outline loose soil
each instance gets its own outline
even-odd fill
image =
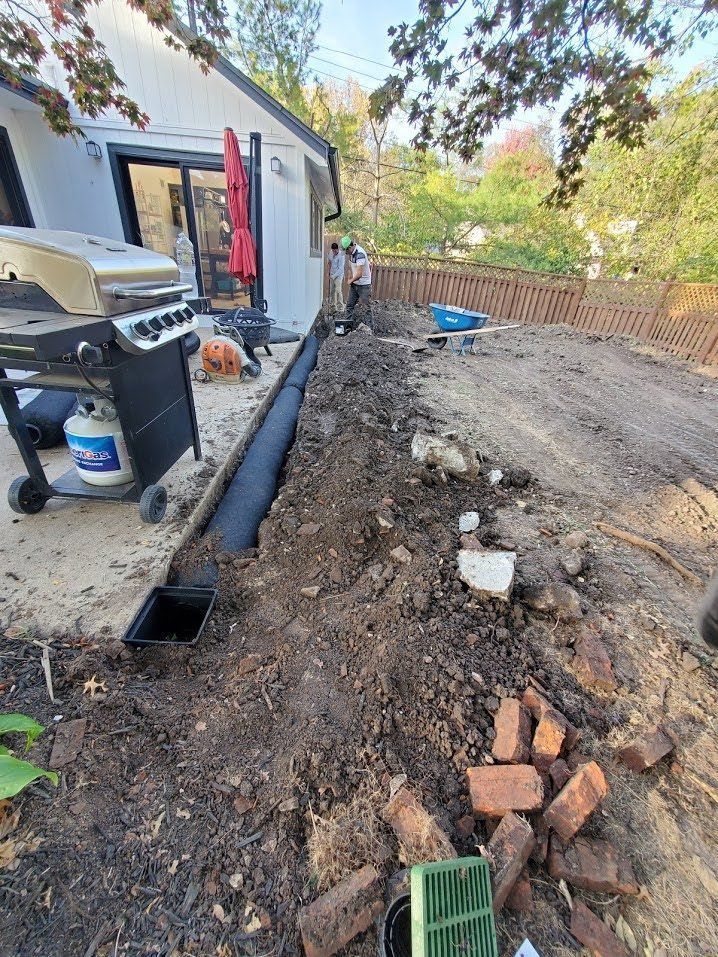
[[[389,875],[401,865],[396,840],[374,813],[388,797],[390,778],[402,773],[463,854],[475,852],[475,840],[460,840],[454,824],[469,808],[464,769],[487,760],[499,698],[519,692],[532,676],[583,734],[581,749],[599,759],[611,782],[611,795],[585,831],[614,840],[630,853],[646,892],[640,901],[579,894],[601,915],[623,916],[637,938],[638,953],[718,953],[714,892],[718,858],[713,819],[718,790],[715,736],[718,672],[691,625],[698,591],[653,556],[602,536],[593,525],[600,518],[658,540],[701,577],[707,578],[718,542],[716,383],[675,362],[638,354],[625,343],[592,340],[568,330],[519,329],[482,339],[479,355],[458,358],[445,351],[414,352],[363,331],[325,342],[310,383],[279,495],[261,528],[258,548],[235,558],[211,543],[221,567],[220,601],[197,648],[131,653],[92,634],[55,636],[48,644],[56,701],[47,699],[37,635],[13,633],[4,640],[3,711],[24,711],[51,726],[54,716],[89,718],[83,751],[62,773],[59,789],[37,783],[13,804],[21,818],[3,850],[10,863],[1,872],[0,955],[276,955],[301,953],[296,911],[338,875],[371,860]],[[602,634],[621,687],[605,695],[585,690],[574,676],[570,644],[579,627],[529,612],[519,598],[525,584],[570,580],[582,597],[585,623]],[[519,555],[515,600],[480,602],[457,580],[458,516],[469,509],[480,512],[479,540],[486,546],[514,546]],[[566,899],[538,863],[530,864],[536,909],[522,919],[506,909],[497,921],[501,952],[510,955],[527,935],[544,955],[576,953]],[[481,476],[473,486],[442,477],[411,462],[410,441],[416,430],[457,432],[485,456]],[[660,720],[681,739],[676,756],[641,777],[620,769],[611,756],[638,729]],[[375,305],[375,332],[406,336],[431,328],[425,311],[401,304]],[[579,528],[590,535],[583,573],[571,580],[561,567],[564,533]],[[361,956],[376,953],[376,933],[370,930],[346,949]],[[47,767],[52,741],[50,730],[31,752],[33,761]],[[206,542],[177,557],[184,568],[204,559]],[[485,475],[496,466],[505,471],[502,483],[492,488]],[[400,544],[412,554],[408,565],[389,555]],[[108,691],[82,692],[93,675]],[[684,651],[698,659],[695,671],[684,670]],[[302,588],[319,586],[317,598],[302,597]],[[357,839],[342,842],[336,821]]]

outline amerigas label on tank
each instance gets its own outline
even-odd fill
[[[126,452],[124,448],[119,448],[113,436],[81,436],[67,433],[68,444],[74,461],[77,467],[85,471],[96,473],[107,473],[122,470],[125,466]],[[120,445],[124,446],[124,442],[121,441]]]

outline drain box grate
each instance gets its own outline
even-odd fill
[[[209,618],[217,597],[217,590],[208,588],[169,586],[158,586],[153,589],[123,638],[126,644],[133,647],[150,647],[160,645],[189,646],[196,644]]]
[[[498,957],[489,868],[486,860],[479,857],[467,857],[454,860],[440,861],[413,867],[411,871],[411,905],[412,957]]]

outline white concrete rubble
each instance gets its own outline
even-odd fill
[[[412,459],[422,464],[430,466],[440,466],[450,475],[468,481],[474,481],[479,473],[480,465],[476,451],[465,443],[459,443],[418,432],[413,437],[411,449]]]
[[[459,531],[463,533],[470,533],[474,531],[479,527],[480,521],[480,515],[475,511],[469,511],[462,514],[459,519]]]
[[[510,551],[488,551],[463,549],[458,552],[457,559],[459,576],[471,589],[474,593],[482,597],[493,597],[508,601],[512,592],[517,554]]]
[[[499,469],[492,469],[488,475],[488,480],[490,485],[495,486],[502,480],[503,476],[503,472]]]

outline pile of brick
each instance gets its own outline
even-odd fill
[[[531,887],[526,868],[529,858],[546,866],[551,877],[583,890],[634,896],[640,891],[630,860],[607,841],[586,838],[579,832],[609,792],[602,768],[577,750],[580,733],[535,687],[527,688],[521,699],[505,698],[495,716],[494,764],[467,769],[474,816],[483,819],[491,837],[484,851],[492,869],[494,912],[498,913],[505,904],[518,910],[532,909]],[[596,957],[627,957],[629,951],[607,925],[581,902],[574,901],[570,932]],[[652,760],[664,743],[653,735],[643,750]],[[641,764],[633,744],[626,751],[626,763]]]

